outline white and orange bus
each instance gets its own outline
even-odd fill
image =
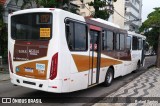
[[[137,69],[144,64],[144,48],[143,46],[146,38],[141,35],[126,31],[113,24],[101,19],[87,18],[59,9],[49,8],[39,8],[37,9],[28,9],[15,12],[9,14],[8,23],[8,56],[10,75],[11,81],[13,84],[26,87],[49,92],[63,93],[64,92],[71,92],[88,88],[101,83],[104,83],[105,87],[111,85],[113,79],[119,76],[123,76]]]

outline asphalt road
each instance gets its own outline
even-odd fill
[[[55,93],[50,93],[36,90],[23,87],[18,86],[14,86],[9,82],[11,81],[4,81],[0,82],[0,97],[35,97],[45,97],[52,98],[62,97],[66,98],[69,97],[76,98],[81,97],[84,99],[89,99],[89,101],[95,102],[99,99],[94,97],[104,97],[120,88],[121,87],[128,83],[146,71],[147,67],[151,66],[151,65],[155,64],[156,57],[154,56],[149,56],[147,57],[146,58],[145,67],[140,69],[140,71],[136,73],[132,73],[122,77],[119,77],[115,79],[110,87],[105,87],[101,85],[98,85],[94,87],[87,89],[70,93],[59,94]],[[56,103],[52,104],[44,104],[48,106],[54,106],[52,105],[59,106],[79,106],[83,105],[86,106],[94,104],[92,103]],[[73,99],[68,99],[68,102],[72,102],[75,100]],[[17,106],[21,105],[23,104],[11,104]],[[37,104],[37,106],[43,105],[41,104]],[[54,99],[53,102],[56,102]],[[3,103],[1,106],[4,105]],[[32,105],[34,104],[29,104]],[[33,105],[35,106],[35,104]]]

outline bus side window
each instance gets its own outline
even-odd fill
[[[116,34],[116,50],[119,50],[120,48],[120,34]]]
[[[74,44],[73,39],[73,35],[74,33],[73,26],[74,28],[73,24],[74,26],[73,22],[69,21],[67,21],[66,28],[66,37],[69,49],[72,50],[73,48],[73,42]]]
[[[104,38],[105,32],[103,29],[102,36],[102,50],[104,50],[104,45],[105,47],[104,41],[105,43],[105,36]]]
[[[75,32],[74,38],[75,42],[74,40],[75,44],[74,46],[76,51],[83,51],[87,50],[87,43],[88,45],[87,36],[87,28],[85,24],[77,23],[75,23],[75,27],[73,28],[75,28],[74,32]]]
[[[126,44],[127,50],[130,50],[131,48],[131,37],[129,35],[127,38],[127,43]]]
[[[125,48],[125,35],[123,34],[116,34],[116,50],[124,50]]]
[[[120,34],[120,50],[124,50],[125,48],[125,35],[124,34]]]
[[[87,40],[87,28],[85,24],[80,23],[71,21],[67,21],[66,24],[66,37],[69,50],[74,51],[83,51],[87,50],[87,43],[88,45]]]
[[[138,48],[138,41],[137,37],[133,36],[132,39],[132,50],[137,50]]]
[[[142,50],[142,38],[138,38],[138,50]]]
[[[103,45],[102,50],[106,50],[109,51],[113,50],[114,43],[113,42],[114,38],[113,40],[114,35],[112,31],[104,31],[103,41]]]

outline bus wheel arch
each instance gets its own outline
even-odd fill
[[[140,60],[138,60],[136,68],[133,72],[135,73],[139,71],[141,66],[141,64]]]
[[[140,69],[141,65],[140,59],[139,61],[138,59],[137,66],[136,70],[138,71]]]
[[[114,78],[114,67],[112,66],[110,66],[107,71],[105,77],[105,79],[103,84],[106,88],[107,87],[111,85]]]

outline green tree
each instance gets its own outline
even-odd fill
[[[89,5],[94,7],[95,11],[95,12],[96,13],[92,14],[95,18],[99,18],[103,19],[108,20],[110,13],[114,14],[113,13],[113,11],[111,12],[105,9],[102,8],[104,8],[108,5],[113,6],[111,4],[106,1],[108,0],[94,0],[94,2],[89,3]],[[118,0],[109,0],[115,2]],[[103,9],[100,9],[101,8]]]
[[[8,39],[7,36],[8,38],[7,34],[7,30],[5,22],[4,24],[3,16],[3,12],[4,10],[3,5],[0,4],[0,55],[3,56],[3,60],[7,60],[7,44]]]
[[[34,3],[37,8],[40,7],[40,1],[42,0],[24,0],[23,1],[22,5],[20,6],[22,10],[23,9],[30,7],[31,9],[34,5]],[[17,5],[19,1],[22,1],[22,0],[15,0],[15,1]]]
[[[159,19],[160,15],[160,6],[159,8],[155,8],[155,10],[149,14],[146,21],[144,22],[143,23],[141,27],[140,28],[140,32],[144,31],[147,33],[145,33],[147,37],[150,44],[154,46],[154,48],[158,48],[156,49],[157,53],[157,58],[156,65],[159,69],[160,67],[160,17]]]

